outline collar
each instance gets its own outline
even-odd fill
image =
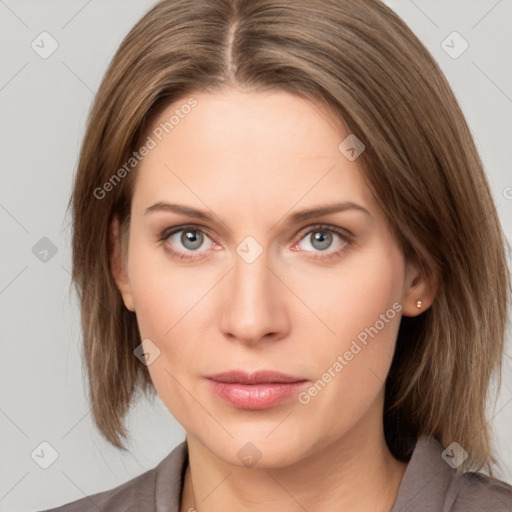
[[[396,500],[390,512],[427,512],[450,511],[462,485],[462,478],[441,458],[442,448],[439,442],[432,437],[420,436],[417,442],[403,477]],[[188,463],[188,443],[184,441],[156,466],[155,495],[155,512],[179,512],[180,502],[182,491],[185,471]]]
[[[417,442],[403,477],[396,500],[390,512],[443,512],[451,510],[463,483],[461,476],[443,460],[441,455],[443,450],[441,445],[434,437],[420,436]]]

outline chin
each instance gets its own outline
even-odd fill
[[[310,431],[304,426],[300,428],[301,434],[295,436],[290,430],[290,425],[279,434],[278,432],[280,427],[278,423],[273,423],[272,427],[258,430],[254,429],[241,428],[239,436],[235,431],[230,430],[234,437],[229,439],[227,435],[222,439],[213,439],[211,435],[204,436],[202,444],[218,458],[233,466],[262,469],[281,468],[295,464],[315,451],[315,447],[319,450],[329,444],[329,440],[324,437],[315,441],[312,435],[303,433]]]

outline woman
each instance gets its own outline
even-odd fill
[[[130,31],[117,52],[97,94],[82,147],[73,196],[73,278],[80,295],[84,344],[93,414],[99,430],[113,444],[123,450],[124,418],[138,389],[157,394],[186,431],[186,439],[155,468],[118,487],[53,510],[259,511],[278,506],[281,510],[420,511],[511,510],[512,487],[476,472],[483,468],[492,474],[493,456],[485,409],[489,379],[500,368],[510,288],[502,233],[478,154],[455,98],[432,57],[400,19],[379,1],[320,0],[163,0]]]

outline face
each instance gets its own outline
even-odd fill
[[[127,307],[136,312],[141,337],[149,351],[161,351],[148,368],[160,398],[188,433],[219,458],[240,466],[245,456],[261,457],[260,465],[268,467],[291,464],[354,435],[373,435],[382,428],[383,385],[391,362],[401,316],[410,306],[418,281],[388,229],[385,217],[364,181],[356,159],[352,162],[337,148],[349,133],[320,106],[286,92],[246,92],[232,91],[193,94],[194,108],[183,108],[189,97],[170,105],[155,121],[148,134],[153,142],[137,171],[132,204],[127,262],[116,279]],[[337,205],[331,212],[297,216],[299,212]],[[177,111],[171,128],[161,129]]]

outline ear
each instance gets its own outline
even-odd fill
[[[403,297],[402,302],[402,315],[409,317],[414,317],[426,311],[431,305],[437,292],[439,284],[437,276],[432,272],[425,276],[418,264],[407,262],[406,265]]]
[[[131,288],[126,267],[125,257],[123,256],[121,234],[120,224],[117,215],[114,215],[109,231],[111,252],[110,253],[110,265],[112,274],[117,287],[121,294],[126,308],[131,311],[135,311]]]

